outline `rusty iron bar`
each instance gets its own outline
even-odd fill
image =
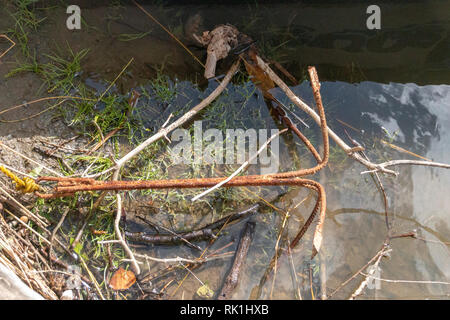
[[[291,248],[295,247],[309,227],[320,209],[318,226],[318,230],[322,230],[322,224],[325,219],[326,199],[325,191],[320,183],[309,179],[301,179],[299,177],[313,174],[320,170],[327,164],[329,156],[329,148],[328,133],[324,110],[320,93],[320,85],[317,73],[314,67],[309,67],[308,70],[311,80],[311,84],[319,114],[324,147],[324,155],[322,160],[320,156],[314,156],[319,163],[312,168],[274,174],[241,176],[232,179],[223,185],[223,187],[264,186],[281,186],[285,185],[296,186],[302,186],[317,192],[318,196],[317,201],[310,216],[291,243]],[[124,190],[182,188],[194,188],[213,187],[228,177],[212,178],[178,179],[160,180],[120,181],[99,181],[92,179],[84,178],[41,177],[36,180],[37,183],[41,181],[53,181],[58,183],[53,194],[44,194],[36,192],[37,196],[47,199],[68,196],[72,196],[75,192],[86,191],[115,191]],[[281,114],[283,122],[302,140],[313,155],[318,153],[306,137],[304,137],[298,129],[286,115]]]
[[[256,186],[281,186],[285,185],[298,186],[302,186],[313,190],[318,193],[316,204],[310,216],[291,243],[291,248],[294,248],[309,227],[316,215],[320,206],[319,230],[325,218],[326,201],[326,197],[324,189],[321,184],[313,180],[299,178],[299,177],[313,174],[320,170],[327,164],[329,156],[329,147],[328,134],[325,115],[320,94],[320,85],[315,67],[309,67],[308,69],[311,80],[311,85],[321,121],[321,130],[323,138],[324,148],[324,156],[322,160],[318,153],[309,141],[297,128],[287,116],[278,110],[282,120],[304,143],[317,160],[318,164],[312,168],[304,169],[282,173],[263,175],[253,175],[236,177],[223,185],[223,187]],[[48,199],[73,195],[76,192],[101,190],[114,191],[125,190],[148,189],[183,188],[194,188],[211,187],[223,181],[227,177],[215,178],[175,179],[163,180],[123,181],[98,181],[93,179],[85,178],[40,177],[36,180],[37,184],[41,181],[53,181],[58,183],[53,194],[44,194],[36,192],[37,196]]]
[[[320,93],[320,84],[315,67],[309,67],[308,70],[311,80],[311,84],[320,119],[320,124],[323,141],[324,156],[321,158],[317,151],[309,141],[297,128],[285,113],[278,111],[285,125],[291,129],[305,144],[316,159],[318,163],[314,167],[310,168],[281,173],[262,175],[252,175],[235,177],[223,185],[223,187],[262,186],[302,186],[317,192],[318,196],[313,210],[310,216],[291,243],[290,247],[294,248],[307,230],[317,214],[320,208],[319,220],[317,226],[316,231],[321,233],[326,211],[326,196],[325,191],[320,183],[310,179],[305,179],[300,177],[313,174],[324,168],[327,164],[329,157],[329,144],[328,133],[325,114]],[[43,181],[50,181],[57,182],[54,193],[45,194],[38,192],[34,193],[39,197],[47,199],[68,196],[72,196],[75,192],[100,190],[107,191],[132,190],[141,189],[190,188],[195,188],[212,187],[228,177],[208,178],[178,179],[158,180],[126,181],[99,181],[87,178],[68,178],[44,176],[37,179],[36,183]]]
[[[36,191],[36,195],[42,198],[54,198],[72,195],[76,192],[85,191],[93,191],[106,190],[111,191],[145,189],[182,188],[193,188],[212,187],[228,177],[208,178],[178,179],[158,180],[124,181],[100,181],[88,178],[72,178],[43,176],[37,179],[36,182],[47,181],[58,182],[54,193],[44,194]],[[320,117],[324,148],[324,154],[323,159],[318,158],[321,160],[317,165],[311,168],[297,170],[288,172],[262,175],[252,175],[236,177],[223,185],[225,187],[252,186],[291,185],[303,186],[319,190],[318,183],[312,180],[304,179],[299,179],[299,177],[314,174],[323,168],[327,164],[329,156],[329,144],[326,120],[324,111],[320,95],[320,84],[314,67],[309,67],[308,70],[310,74],[313,91]],[[310,142],[301,133],[286,115],[283,118],[285,124],[303,141]],[[317,153],[311,143],[306,143],[306,145],[313,154]]]
[[[259,186],[302,186],[317,192],[317,197],[315,205],[309,217],[290,244],[290,250],[295,247],[309,228],[320,209],[319,218],[314,235],[312,259],[319,249],[322,236],[322,232],[326,211],[326,197],[325,190],[319,182],[309,179],[305,179],[300,177],[313,174],[326,167],[329,157],[329,146],[328,133],[325,114],[320,94],[320,84],[315,67],[309,67],[308,71],[311,79],[311,84],[320,119],[320,124],[323,141],[323,159],[307,138],[302,134],[280,106],[277,108],[277,99],[272,100],[275,104],[274,108],[285,125],[293,131],[305,144],[317,161],[317,165],[311,168],[282,173],[263,175],[238,176],[225,183],[222,187]],[[79,178],[41,177],[35,182],[46,181],[58,182],[54,193],[42,194],[36,191],[36,195],[42,198],[52,198],[70,196],[79,191],[107,190],[112,191],[140,189],[185,188],[193,188],[212,187],[228,177],[212,178],[178,179],[146,181],[98,181],[93,179]],[[262,279],[257,291],[258,297],[261,293],[262,285],[267,279],[273,269],[276,258],[271,262]],[[321,239],[316,246],[316,236]],[[257,56],[254,56],[255,61]]]

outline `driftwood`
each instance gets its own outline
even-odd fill
[[[237,28],[230,24],[225,25],[218,25],[211,31],[204,31],[202,35],[198,36],[195,32],[190,31],[189,37],[193,38],[198,44],[207,48],[207,60],[206,60],[204,76],[208,79],[215,76],[216,65],[219,60],[226,58],[231,51],[234,55],[238,55],[249,49],[253,45],[254,41],[248,36],[239,32]],[[195,16],[191,19],[195,21]],[[200,20],[198,16],[196,20]]]
[[[187,232],[168,234],[151,234],[143,232],[132,232],[126,231],[125,235],[129,240],[149,244],[173,244],[183,242],[187,242],[216,239],[214,230],[221,229],[224,225],[229,224],[235,221],[249,216],[256,212],[259,207],[259,203],[249,208],[243,211],[234,213],[205,226],[203,228]]]
[[[252,240],[254,232],[255,223],[251,222],[247,222],[241,237],[234,259],[232,266],[229,273],[226,278],[223,286],[217,298],[219,300],[223,300],[230,299],[232,293],[238,284],[240,274]]]
[[[183,239],[187,241],[198,241],[208,239],[212,239],[215,237],[213,231],[210,229],[203,229],[198,231],[193,231],[174,235],[170,234],[150,234],[143,232],[132,232],[126,231],[125,235],[129,240],[151,244],[174,244],[183,241]]]
[[[238,43],[238,39],[239,31],[233,26],[228,24],[226,25],[220,25],[211,31],[205,31],[201,37],[196,36],[198,35],[192,34],[192,35],[197,41],[199,43],[207,48],[207,58],[204,75],[208,79],[214,77],[215,75],[216,64],[218,60],[222,59],[228,56],[228,54],[232,48],[236,47]]]

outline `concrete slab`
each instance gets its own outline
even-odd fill
[[[45,300],[42,296],[31,289],[13,272],[7,267],[0,263],[0,300]]]

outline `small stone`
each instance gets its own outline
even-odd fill
[[[21,216],[20,219],[22,222],[27,223],[28,223],[29,219],[27,216]]]
[[[73,290],[67,290],[63,292],[60,298],[60,300],[74,300],[75,296],[74,295]]]

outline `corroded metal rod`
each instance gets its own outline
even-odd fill
[[[274,109],[278,114],[285,125],[289,128],[301,139],[317,161],[315,167],[287,172],[263,175],[252,175],[235,177],[223,184],[223,187],[258,186],[302,186],[317,192],[318,196],[314,207],[309,217],[290,244],[290,248],[294,248],[308,229],[319,211],[319,218],[313,238],[313,250],[312,257],[318,252],[321,246],[323,225],[326,211],[326,192],[320,183],[310,179],[299,178],[301,177],[314,174],[326,166],[329,158],[329,142],[328,135],[329,131],[326,122],[325,114],[320,94],[320,84],[315,67],[309,67],[308,71],[315,100],[317,107],[323,141],[323,159],[312,144],[298,129],[279,105],[277,100],[268,92],[268,88],[263,89],[264,96],[274,102]],[[99,181],[92,179],[84,178],[39,177],[35,182],[46,181],[58,182],[53,193],[44,194],[36,192],[37,196],[44,198],[53,198],[73,195],[76,192],[84,191],[107,190],[112,191],[142,189],[185,188],[195,188],[212,187],[223,181],[229,177],[160,180],[142,181]],[[251,49],[246,57],[246,64],[252,64],[254,68],[259,68],[260,58]],[[272,261],[261,282],[264,283],[274,266],[274,261]],[[257,288],[261,290],[262,284]],[[258,296],[262,293],[258,290]],[[262,71],[265,76],[268,75]]]
[[[323,159],[306,137],[301,133],[293,123],[281,109],[277,110],[283,121],[306,145],[318,162],[314,167],[281,173],[258,175],[238,176],[225,183],[222,187],[259,186],[302,186],[316,191],[318,195],[315,206],[310,216],[291,243],[291,248],[295,247],[310,225],[319,211],[319,220],[315,232],[313,242],[313,255],[319,251],[322,240],[322,232],[326,206],[326,194],[321,184],[313,180],[299,177],[313,174],[324,168],[327,164],[329,156],[329,149],[328,130],[323,106],[320,94],[320,84],[315,67],[309,67],[308,71],[311,79],[311,84],[320,120],[321,133],[323,138],[324,154]],[[228,177],[181,179],[128,181],[98,181],[93,179],[83,178],[39,177],[36,181],[53,181],[58,183],[53,193],[44,194],[36,192],[37,196],[47,199],[72,195],[76,192],[101,190],[106,191],[133,190],[137,189],[194,188],[212,187],[225,180]],[[246,63],[258,67],[258,56],[250,50]],[[265,91],[265,96],[270,100],[272,95]],[[277,99],[272,99],[277,105]]]
[[[36,191],[36,195],[43,198],[53,198],[71,195],[76,192],[83,191],[93,191],[106,190],[110,191],[144,189],[183,188],[196,188],[211,187],[223,181],[227,177],[213,178],[205,178],[183,179],[128,181],[102,181],[86,178],[71,178],[51,177],[45,176],[37,179],[36,182],[45,181],[54,181],[58,183],[54,193],[44,194]],[[324,155],[322,160],[315,167],[288,172],[263,175],[253,175],[236,177],[223,185],[224,187],[257,186],[295,185],[309,187],[318,190],[318,183],[312,180],[304,179],[299,179],[299,177],[313,174],[320,170],[327,164],[329,151],[327,126],[323,106],[320,97],[320,85],[318,81],[317,75],[314,67],[310,67],[309,70],[311,78],[311,82],[318,109],[321,122],[321,129],[324,142]],[[305,137],[301,137],[292,122],[284,122],[304,141]]]

